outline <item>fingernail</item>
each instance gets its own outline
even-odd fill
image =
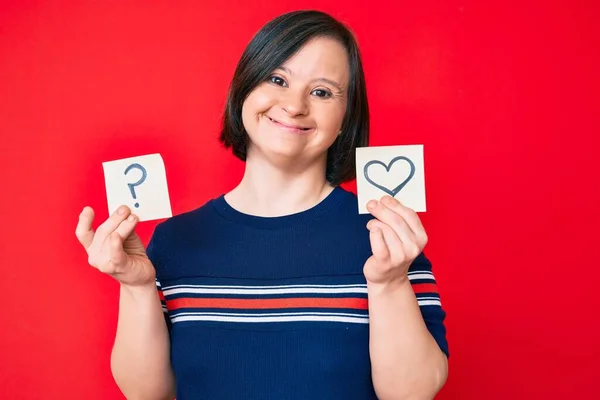
[[[372,200],[367,203],[367,208],[371,209],[375,208],[375,207],[377,203],[376,201]]]
[[[117,212],[120,216],[121,215],[125,213],[125,208],[122,206],[118,208]]]
[[[135,216],[132,214],[128,217],[128,221],[131,222],[133,222],[135,220]]]

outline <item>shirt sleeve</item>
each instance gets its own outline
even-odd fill
[[[146,251],[148,257],[154,266],[156,273],[156,277],[155,281],[163,312],[168,331],[171,332],[171,321],[169,315],[167,304],[160,278],[161,264],[160,240],[159,237],[158,229],[160,225],[158,225],[155,230],[148,244]]]
[[[449,357],[448,343],[446,336],[446,329],[444,322],[446,315],[445,311],[442,306],[440,295],[438,291],[436,279],[433,273],[431,263],[423,252],[413,261],[408,272],[408,277],[411,284],[417,300],[425,323],[430,333],[436,341],[442,351]]]
[[[160,281],[156,278],[156,284],[159,297],[160,298],[162,307],[163,313],[167,327],[169,332],[171,331],[171,322],[166,302],[165,298]]]

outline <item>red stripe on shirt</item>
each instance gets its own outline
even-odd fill
[[[413,291],[416,293],[436,293],[438,292],[436,283],[415,283],[417,284],[412,284]]]
[[[364,298],[299,298],[265,299],[245,299],[223,298],[179,298],[167,301],[168,310],[175,310],[181,308],[218,308],[241,309],[275,309],[298,308],[338,308],[359,309],[364,310],[368,309],[368,301]]]

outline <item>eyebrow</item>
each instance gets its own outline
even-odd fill
[[[337,88],[338,90],[343,91],[343,90],[342,86],[338,83],[330,79],[322,77],[318,78],[314,78],[311,82],[318,81],[324,82],[329,84]],[[284,70],[283,71],[288,73],[289,75],[293,75],[293,72],[288,68],[284,66],[281,66],[276,69]]]

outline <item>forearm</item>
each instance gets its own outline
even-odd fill
[[[432,399],[444,384],[447,376],[447,359],[428,330],[423,320],[416,298],[409,281],[407,279],[395,285],[368,284],[368,289],[370,324],[370,353],[374,386],[378,396],[381,400],[396,399]]]
[[[111,358],[111,367],[114,378],[124,395],[129,399],[173,399],[175,395],[175,381],[170,361],[170,346],[169,335],[165,321],[159,297],[155,286],[151,286],[131,288],[122,285],[120,291],[120,301],[117,331]]]

